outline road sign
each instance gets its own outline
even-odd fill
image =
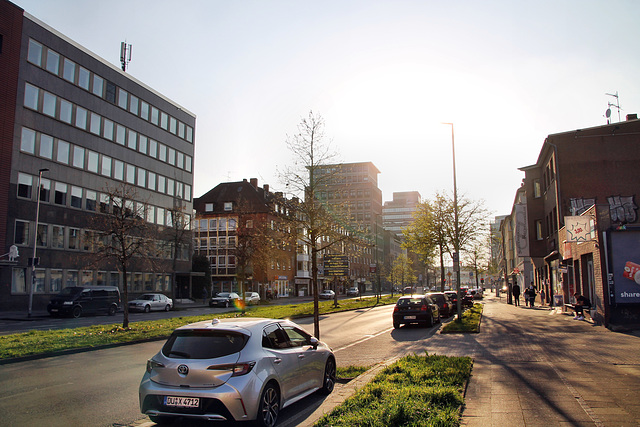
[[[324,266],[324,276],[348,276],[349,272],[349,263],[347,255],[329,254],[325,254],[323,266]]]

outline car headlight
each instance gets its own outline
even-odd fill
[[[65,301],[64,300],[63,305],[73,305],[73,301]]]

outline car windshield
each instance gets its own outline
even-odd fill
[[[176,330],[162,348],[162,353],[167,357],[175,358],[206,359],[217,358],[240,352],[250,337],[241,333],[229,331],[193,330]]]
[[[217,297],[226,298],[230,296],[230,293],[226,292],[222,292],[217,294]]]

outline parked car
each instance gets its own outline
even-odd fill
[[[128,303],[130,311],[142,311],[147,313],[153,310],[161,310],[168,311],[173,308],[173,300],[162,294],[154,293],[148,293],[140,296]]]
[[[329,289],[325,289],[319,294],[319,298],[322,299],[334,299],[335,295],[334,291],[333,291]]]
[[[426,295],[431,298],[438,306],[440,312],[440,316],[446,318],[450,317],[454,312],[455,310],[449,298],[445,293],[441,292],[431,292]]]
[[[416,293],[416,288],[414,287],[404,287],[402,291],[403,295],[411,295]]]
[[[465,295],[461,290],[462,298],[461,303],[462,307],[467,308],[472,307],[473,305],[473,300],[472,296],[468,295]],[[445,294],[449,297],[454,308],[454,312],[457,312],[457,292],[455,291],[445,291]]]
[[[440,322],[440,315],[438,305],[429,297],[425,295],[413,295],[400,297],[397,302],[393,312],[393,324],[394,328],[398,328],[403,324],[417,323],[422,324],[428,327],[432,326],[436,323]]]
[[[58,294],[52,297],[47,307],[47,310],[51,316],[68,315],[77,318],[84,314],[102,314],[115,315],[121,302],[119,289],[114,286],[98,286],[86,287],[80,286],[78,287],[69,287],[65,288]]]
[[[260,295],[256,292],[245,292],[245,303],[251,305],[255,304],[259,304],[260,300]]]
[[[350,287],[347,291],[347,296],[358,296],[359,294],[359,289],[356,287]]]
[[[233,292],[219,292],[216,296],[211,298],[209,304],[210,307],[216,306],[223,307],[228,307],[235,304],[241,298],[237,293]]]
[[[470,292],[473,297],[473,299],[482,299],[483,297],[483,289],[481,288],[475,288],[477,289],[472,289]]]
[[[329,395],[333,390],[336,378],[336,365],[335,356],[327,345],[309,334],[296,324],[287,320],[247,318],[234,318],[193,323],[176,329],[159,352],[147,361],[147,367],[139,387],[140,410],[156,423],[169,423],[175,418],[209,421],[245,421],[255,420],[257,425],[272,427],[276,424],[280,409],[316,391]]]

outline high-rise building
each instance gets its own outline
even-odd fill
[[[421,200],[420,192],[415,191],[407,192],[393,192],[393,201],[386,201],[382,210],[383,218],[383,226],[385,230],[391,231],[401,236],[404,229],[414,221],[414,215]]]
[[[177,209],[190,214],[192,210],[193,165],[195,130],[195,115],[58,32],[6,0],[0,0],[0,153],[0,246],[4,253],[17,253],[18,257],[2,258],[0,269],[1,282],[8,285],[0,287],[0,309],[26,308],[33,282],[33,309],[44,309],[50,296],[69,286],[110,284],[122,286],[123,277],[113,262],[88,263],[91,247],[88,238],[99,216],[110,214],[109,189],[123,186],[132,188],[135,196],[125,202],[144,214],[145,219],[160,232],[172,226],[172,213]],[[176,273],[188,273],[191,267],[189,247],[175,248],[154,261],[155,268],[142,267],[134,261],[127,279],[131,292],[160,291],[173,295]],[[27,263],[34,252],[35,241],[39,261],[33,279]]]

